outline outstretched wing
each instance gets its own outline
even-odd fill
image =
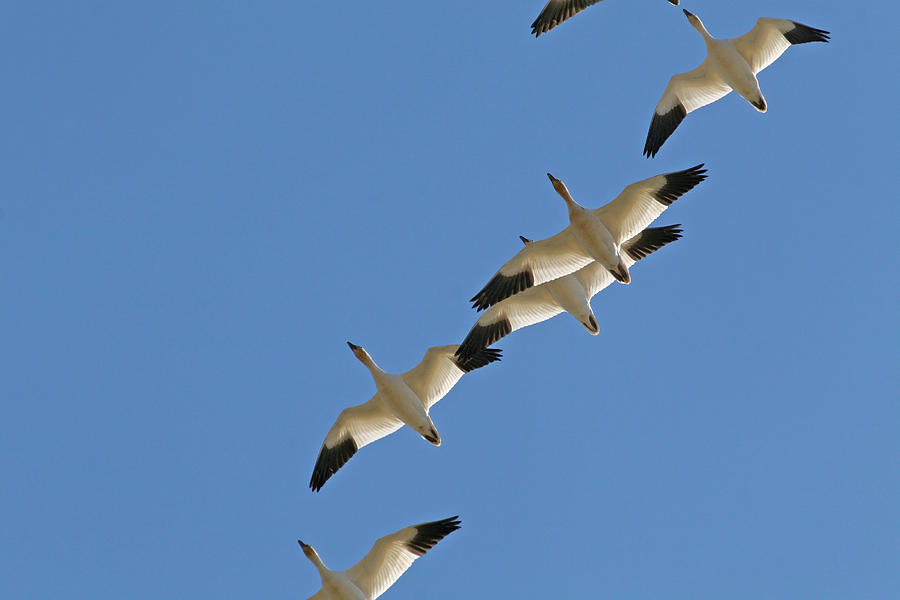
[[[404,424],[377,400],[377,393],[368,402],[343,410],[325,438],[314,468],[309,487],[314,491],[319,491],[328,479],[342,467],[359,449],[370,443],[397,431]]]
[[[754,73],[760,72],[780,57],[787,48],[794,44],[813,42],[829,42],[829,32],[784,19],[764,18],[759,18],[755,26],[747,33],[730,41],[751,67]]]
[[[704,165],[700,164],[686,170],[659,175],[629,185],[611,202],[594,210],[619,245],[642,231],[651,223],[671,204],[706,178]]]
[[[461,357],[466,359],[514,331],[518,329],[544,321],[564,311],[550,293],[544,284],[526,290],[503,300],[487,309],[472,328],[455,353]]]
[[[589,263],[592,259],[583,251],[567,226],[563,231],[549,238],[528,244],[503,266],[480,292],[470,300],[476,310],[483,310],[502,300],[529,288],[573,272]]]
[[[634,263],[659,249],[665,245],[680,238],[682,233],[681,224],[655,228],[648,228],[632,238],[622,245],[622,257],[627,267],[631,267]],[[589,299],[613,282],[614,278],[608,270],[598,263],[594,262],[575,273],[575,277],[579,279]]]
[[[675,75],[671,78],[654,112],[643,152],[646,157],[654,157],[668,137],[672,134],[688,113],[713,102],[727,95],[732,90],[715,72],[708,64],[707,58],[695,70]]]
[[[531,26],[533,34],[537,37],[547,32],[563,22],[601,0],[549,0],[541,12]]]
[[[411,526],[377,540],[367,555],[354,566],[343,572],[364,593],[369,600],[374,600],[386,590],[408,569],[415,560],[424,554],[450,533],[460,528],[461,524],[457,516],[442,520]]]
[[[460,346],[454,345],[429,348],[420,363],[412,369],[402,374],[403,379],[422,401],[427,410],[447,394],[465,373],[501,359],[501,350],[484,350],[467,357],[463,360],[455,355]]]

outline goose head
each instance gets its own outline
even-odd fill
[[[567,203],[575,203],[565,184],[560,180],[556,178],[549,173],[546,173],[556,191]]]
[[[315,549],[311,546],[306,544],[300,540],[298,540],[298,544],[300,545],[301,549],[306,557],[310,560],[314,562],[318,559],[320,560],[318,555]]]
[[[705,36],[709,36],[709,34],[699,17],[683,8],[683,12],[692,26]]]
[[[372,358],[364,348],[347,341],[348,346],[356,357],[363,363],[372,362]]]

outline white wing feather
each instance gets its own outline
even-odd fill
[[[366,596],[367,600],[374,600],[386,590],[410,567],[412,563],[449,533],[459,528],[459,521],[454,518],[407,527],[377,540],[367,555],[355,565],[343,572]],[[422,528],[429,529],[424,538],[416,539]],[[418,551],[414,551],[414,547],[418,547]]]
[[[785,37],[784,33],[796,27],[795,23],[785,19],[759,18],[755,26],[747,33],[731,40],[732,44],[748,63],[755,74],[761,71],[778,59],[791,44]]]
[[[427,410],[447,394],[463,375],[464,371],[457,366],[454,355],[458,347],[456,344],[429,348],[423,358],[417,366],[401,375],[409,386],[418,396]]]
[[[368,402],[343,410],[325,438],[325,446],[334,447],[348,437],[352,437],[359,449],[398,430],[403,424],[377,399],[377,393]]]
[[[666,183],[666,175],[659,175],[628,185],[614,200],[594,211],[601,220],[619,245],[639,233],[663,213],[667,207],[656,199],[655,195]]]
[[[655,112],[660,115],[665,114],[680,104],[684,106],[687,114],[701,107],[711,103],[727,95],[732,90],[708,65],[708,59],[705,59],[698,67],[691,71],[674,75],[670,80],[663,95],[656,108]]]
[[[532,325],[549,319],[564,311],[552,296],[546,286],[542,285],[531,288],[504,300],[489,308],[476,323],[476,326],[485,327],[505,319],[510,322],[510,333],[524,327]]]

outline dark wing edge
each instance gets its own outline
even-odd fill
[[[419,556],[423,555],[445,537],[462,526],[458,516],[454,516],[442,520],[420,524],[415,526],[416,532],[415,537],[405,544],[409,551]]]
[[[655,157],[661,147],[685,118],[687,114],[686,108],[680,103],[671,109],[666,113],[661,115],[655,112],[651,122],[643,153],[646,157],[651,158]]]
[[[643,231],[632,239],[627,246],[626,251],[630,257],[636,261],[640,260],[666,245],[681,238],[683,231],[680,224],[675,224],[661,227],[648,228]]]
[[[316,462],[310,482],[309,486],[313,491],[317,492],[323,487],[327,480],[352,458],[357,451],[358,447],[353,437],[349,437],[331,449],[327,445],[323,444]]]
[[[473,308],[478,311],[484,310],[508,297],[534,286],[534,276],[530,269],[510,276],[498,273],[474,296],[470,300],[473,304]]]
[[[654,193],[654,197],[663,205],[668,206],[677,199],[692,189],[707,177],[703,162],[686,170],[665,174],[666,181],[664,185]]]
[[[795,22],[791,22],[796,26],[783,34],[789,43],[794,44],[799,44],[811,42],[830,42],[829,36],[830,32],[805,25]]]
[[[468,361],[473,355],[507,335],[512,331],[511,323],[507,317],[502,320],[483,326],[476,323],[460,345],[455,354],[463,362]]]
[[[558,25],[582,11],[589,6],[596,3],[601,0],[570,0],[556,3],[550,0],[535,20],[531,25],[532,30],[531,33],[537,37],[549,31]]]
[[[480,347],[471,352],[465,357],[460,356],[455,359],[456,365],[465,373],[485,366],[493,362],[500,361],[502,356],[502,350]],[[458,352],[462,349],[462,345],[457,351]]]

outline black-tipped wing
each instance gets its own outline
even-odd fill
[[[454,345],[429,348],[423,358],[417,366],[401,375],[407,384],[419,397],[427,410],[445,396],[465,373],[499,360],[502,353],[498,350],[486,350],[469,357],[464,361],[459,359],[455,354],[459,346]]]
[[[539,15],[531,25],[532,33],[537,37],[547,32],[568,19],[592,5],[597,3],[602,0],[549,0]]]
[[[526,290],[503,300],[487,309],[472,328],[457,350],[457,355],[467,358],[496,342],[515,330],[544,321],[564,311],[549,292],[545,284]]]
[[[680,238],[682,233],[681,224],[655,228],[648,228],[635,236],[622,245],[622,256],[626,266],[630,268],[634,263],[670,243]],[[580,281],[588,297],[591,298],[611,284],[614,280],[612,274],[598,263],[594,262],[575,273],[576,278]]]
[[[627,186],[619,196],[609,203],[595,210],[595,212],[619,244],[631,239],[646,228],[651,223],[673,202],[704,180],[707,175],[702,163],[686,170],[659,175],[647,179]]]
[[[344,571],[345,575],[359,587],[369,600],[374,600],[392,585],[411,565],[414,561],[436,545],[441,540],[452,532],[460,528],[461,524],[458,517],[454,516],[443,520],[411,526],[377,540],[367,555],[353,567]]]
[[[523,248],[498,271],[485,287],[470,300],[476,310],[483,310],[509,297],[535,286],[573,272],[589,263],[592,259],[584,253],[568,227],[561,232],[547,239],[529,243]]]
[[[403,425],[377,398],[377,394],[366,403],[345,409],[341,413],[325,439],[316,462],[310,482],[310,488],[314,491],[319,491],[328,479],[342,467],[359,449],[372,442],[396,431]]]
[[[780,57],[790,45],[812,42],[829,42],[829,32],[784,19],[759,18],[755,26],[746,34],[731,40],[733,45],[749,64],[754,73],[760,72]]]
[[[692,71],[675,75],[670,80],[654,112],[643,152],[646,157],[654,157],[667,139],[690,112],[726,96],[732,90],[708,65],[708,58],[701,65]]]

